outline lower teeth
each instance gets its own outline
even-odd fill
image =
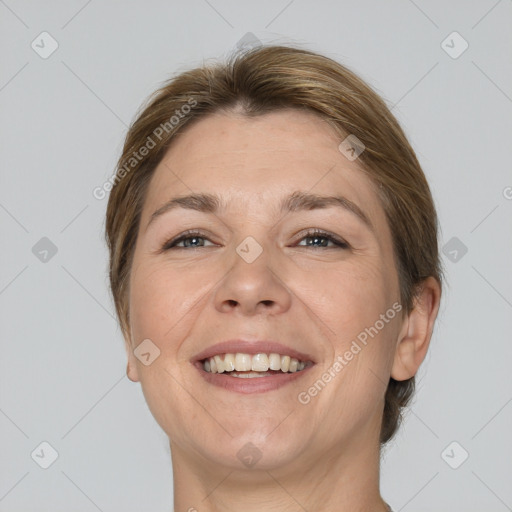
[[[295,372],[284,372],[280,371],[262,372],[251,371],[241,372],[231,371],[233,372],[223,372],[223,374],[233,377],[238,378],[252,378],[269,376],[277,374],[286,374],[297,373],[302,370],[298,370]]]
[[[250,371],[252,372],[241,373],[233,372],[226,373],[229,375],[233,377],[242,378],[251,378],[268,376],[272,375],[271,373],[267,372],[254,372]]]

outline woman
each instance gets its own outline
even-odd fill
[[[381,446],[392,438],[398,427],[401,411],[414,391],[414,377],[427,352],[440,302],[442,275],[437,242],[437,218],[429,187],[411,146],[384,102],[352,72],[326,57],[296,48],[269,46],[234,55],[227,64],[209,65],[180,74],[156,92],[131,126],[114,176],[107,211],[106,234],[110,252],[110,282],[119,320],[126,341],[128,378],[140,384],[151,412],[169,438],[173,465],[175,511],[391,511],[379,492],[379,458]]]

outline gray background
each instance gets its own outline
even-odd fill
[[[419,374],[417,395],[399,434],[382,455],[382,494],[396,511],[497,512],[512,510],[512,383],[511,379],[512,275],[510,268],[512,245],[512,89],[512,0],[452,1],[284,1],[237,2],[233,0],[155,1],[0,1],[0,33],[3,63],[0,72],[0,117],[1,164],[0,219],[2,234],[0,293],[1,357],[0,361],[1,511],[172,511],[172,473],[167,439],[147,409],[140,387],[125,377],[126,356],[107,286],[107,252],[103,240],[105,200],[96,200],[91,192],[111,175],[127,128],[141,102],[170,74],[228,54],[249,31],[263,42],[296,44],[324,53],[353,69],[383,96],[406,131],[431,184],[440,216],[448,282],[430,352]],[[51,42],[38,35],[47,30],[60,46],[45,60],[30,47],[33,41],[47,51]],[[47,470],[40,467],[51,453],[39,444],[46,440],[60,455]],[[57,247],[57,254],[45,253],[44,236]],[[470,46],[459,56],[463,42],[449,35],[456,30]]]

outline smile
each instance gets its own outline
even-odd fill
[[[204,381],[209,384],[227,391],[245,394],[261,393],[276,390],[302,378],[316,365],[316,357],[299,351],[295,348],[272,340],[251,340],[233,339],[214,344],[195,355],[191,361]]]

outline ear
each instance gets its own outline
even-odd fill
[[[126,374],[129,379],[133,382],[138,382],[140,381],[139,377],[138,372],[137,360],[133,352],[131,338],[130,334],[124,334],[125,342],[125,346],[127,357],[127,367]]]
[[[440,304],[441,288],[437,280],[429,276],[421,285],[421,290],[414,302],[413,309],[403,321],[403,325],[398,339],[391,373],[391,377],[398,381],[406,380],[414,376],[417,372],[426,355],[429,345]]]

